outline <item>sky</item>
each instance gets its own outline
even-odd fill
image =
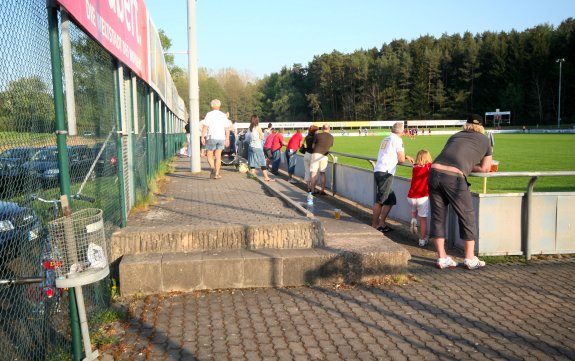
[[[297,63],[306,66],[317,56],[337,50],[342,53],[351,53],[359,49],[377,48],[396,39],[412,40],[425,35],[430,35],[439,38],[443,34],[495,32],[516,30],[520,32],[544,23],[556,27],[568,17],[575,17],[575,0],[419,0],[291,0],[287,1],[277,0],[196,0],[197,65],[214,72],[230,67],[241,73],[260,78]],[[187,28],[187,0],[144,0],[156,28],[163,29],[172,42],[171,52],[188,51]],[[186,70],[189,62],[185,54],[175,54],[175,63]]]

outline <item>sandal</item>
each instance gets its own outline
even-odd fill
[[[269,178],[270,179],[265,179],[266,182],[275,182],[275,179]]]
[[[376,229],[379,231],[383,233],[389,232],[393,231],[393,229],[387,225],[383,226],[380,226]]]
[[[221,175],[217,174],[218,175],[214,175],[214,179],[220,179],[223,177]]]

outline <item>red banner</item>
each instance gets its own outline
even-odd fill
[[[56,0],[80,26],[97,40],[102,46],[126,65],[136,74],[145,81],[149,82],[148,68],[147,11],[144,0]]]

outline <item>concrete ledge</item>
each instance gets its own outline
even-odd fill
[[[358,283],[389,274],[406,272],[410,255],[406,250],[389,240],[378,237],[362,237],[363,243],[356,249],[352,249],[353,242],[346,242],[352,246],[309,249],[247,249],[178,253],[170,252],[166,253],[125,255],[120,264],[120,290],[123,295],[143,294],[178,291],[190,291],[195,290],[263,287],[278,287],[343,283]],[[366,243],[370,243],[371,247],[366,247]]]
[[[315,218],[298,222],[282,224],[280,223],[256,225],[216,227],[212,228],[198,227],[187,229],[181,226],[138,228],[127,227],[116,232],[112,236],[111,245],[112,261],[125,255],[145,253],[190,252],[213,250],[255,249],[268,248],[289,249],[293,248],[297,249],[317,247],[324,245],[324,230],[321,222]]]

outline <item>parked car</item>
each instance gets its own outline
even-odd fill
[[[24,247],[28,242],[32,242],[42,236],[42,226],[40,221],[35,212],[30,208],[22,206],[16,203],[0,201],[0,261],[5,262],[6,260],[15,258],[19,256],[19,252],[23,252],[31,247]]]
[[[94,158],[96,158],[96,164],[95,171],[97,176],[106,176],[115,175],[117,172],[117,155],[116,146],[115,142],[111,141],[106,143],[101,142],[95,144],[92,148]],[[100,149],[102,151],[100,154]]]
[[[19,161],[11,158],[0,158],[0,199],[7,199],[15,196],[21,193],[32,192],[37,190],[42,186],[37,173],[23,167]]]
[[[11,148],[6,150],[0,154],[0,159],[6,159],[10,161],[17,162],[18,164],[22,164],[30,160],[35,153],[39,150],[39,148],[33,147],[17,147]]]
[[[36,153],[31,160],[23,165],[24,168],[37,172],[40,179],[45,187],[54,187],[58,182],[59,171],[58,156],[58,148],[52,146],[43,148]],[[79,146],[68,146],[69,164],[69,173],[72,182],[82,180],[86,177],[94,161],[93,153],[91,149],[83,144]],[[95,178],[95,174],[93,171],[89,177],[91,179]]]

